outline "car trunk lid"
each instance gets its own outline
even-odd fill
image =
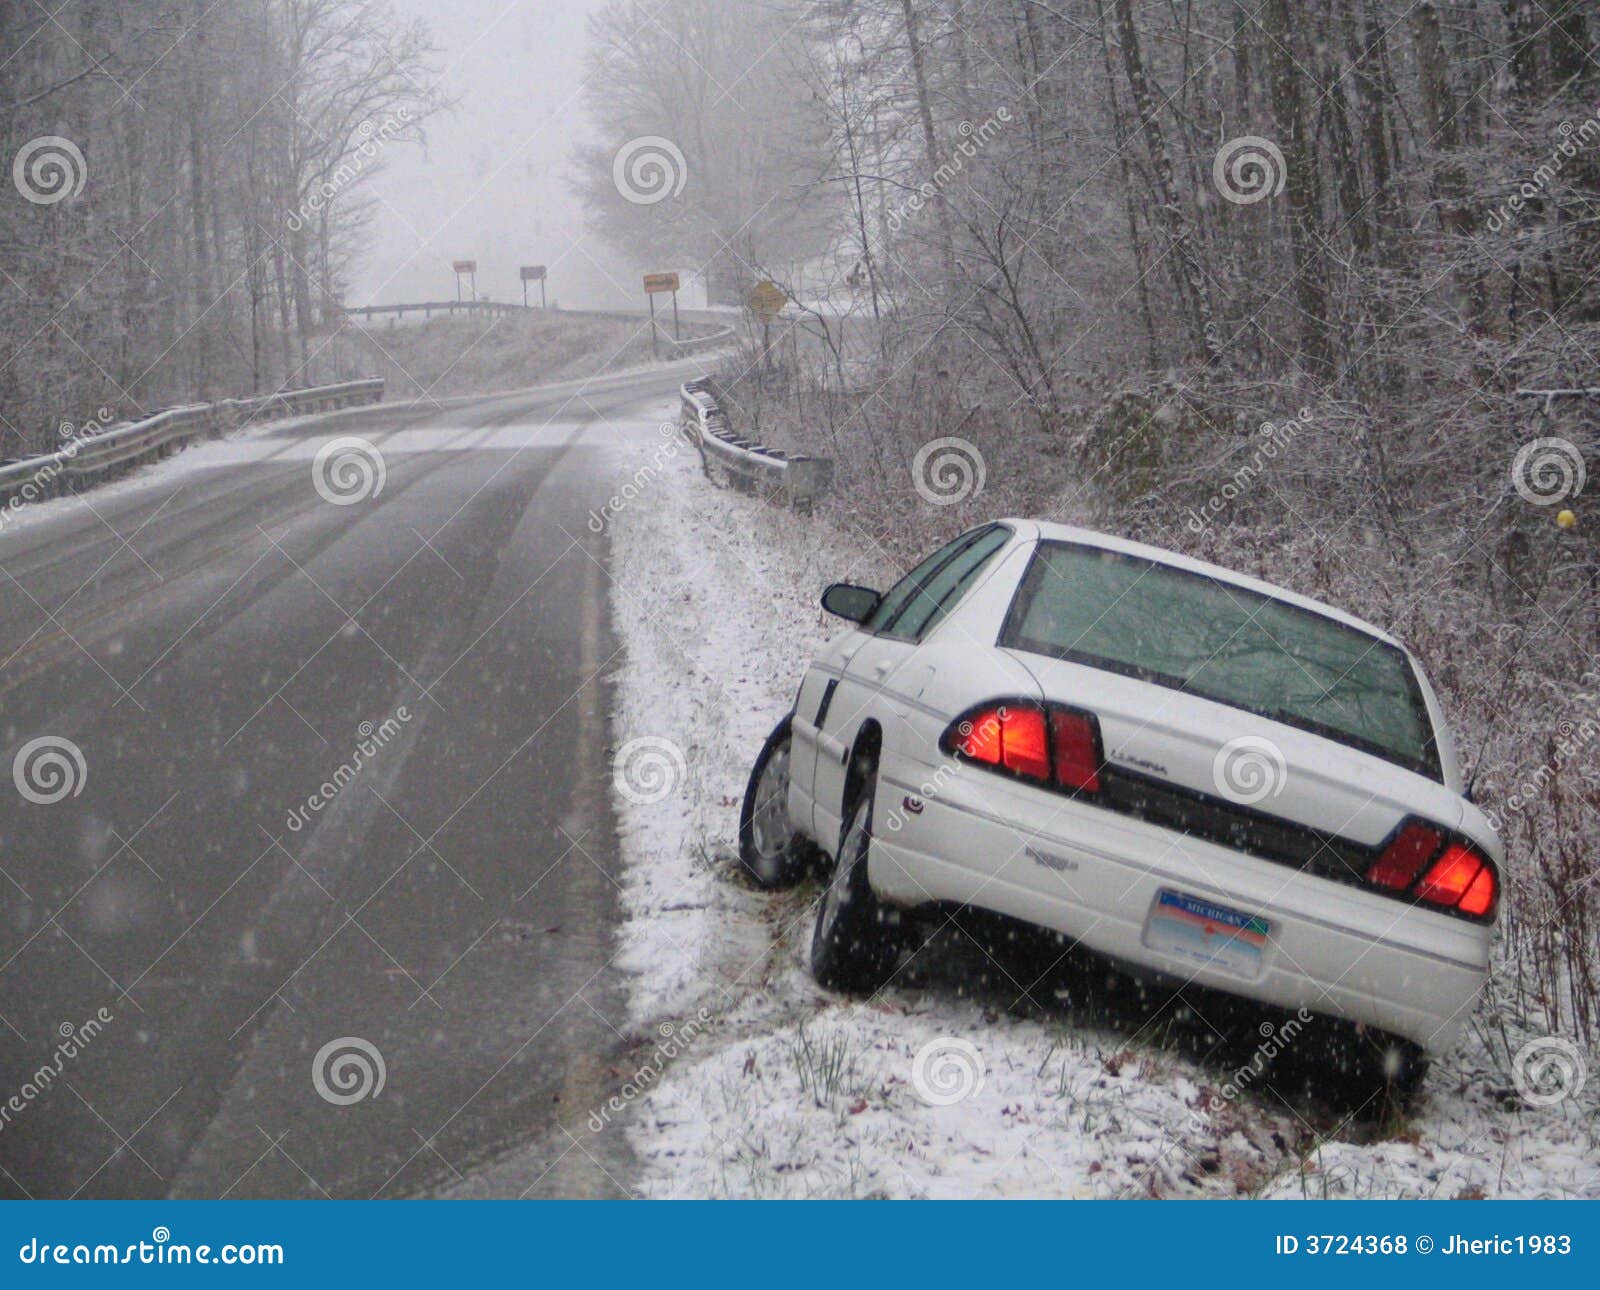
[[[1103,804],[1227,844],[1300,863],[1329,860],[1330,847],[1346,866],[1363,863],[1364,852],[1383,843],[1407,815],[1419,815],[1447,828],[1457,828],[1463,815],[1461,800],[1443,785],[1405,767],[1334,739],[1194,694],[1093,666],[1010,650],[1036,678],[1048,700],[1093,713],[1099,722],[1106,765]]]

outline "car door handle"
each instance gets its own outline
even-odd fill
[[[872,669],[874,677],[878,679],[882,679],[890,669],[892,663],[888,660],[882,660],[875,664]]]

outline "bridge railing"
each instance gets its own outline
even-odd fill
[[[479,300],[408,303],[346,307],[342,312],[346,317],[367,319],[384,316],[402,319],[408,314],[420,314],[425,322],[436,313],[445,315],[474,314],[501,316],[546,312],[543,308],[512,302],[483,301]],[[737,338],[737,328],[730,324],[720,324],[707,333],[675,339],[666,335],[664,325],[658,331],[658,341],[670,357],[680,357],[733,343]],[[550,310],[563,317],[574,317],[642,323],[646,315],[620,310]],[[692,327],[705,324],[688,323]]]
[[[168,409],[141,420],[74,436],[57,452],[0,464],[0,502],[9,507],[75,490],[85,482],[107,476],[110,472],[166,456],[193,439],[217,435],[252,420],[327,411],[376,403],[382,400],[384,383],[381,379],[365,379],[305,389]]]

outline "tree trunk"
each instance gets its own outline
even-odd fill
[[[1553,89],[1563,88],[1570,82],[1591,80],[1595,72],[1589,45],[1587,10],[1592,7],[1594,0],[1545,0],[1549,23],[1549,56]]]
[[[208,204],[206,158],[203,142],[207,113],[206,78],[206,0],[194,0],[195,18],[190,44],[188,111],[188,151],[193,269],[194,322],[193,329],[197,392],[204,401],[212,395],[211,334],[212,279],[206,216]]]
[[[1315,158],[1301,90],[1301,73],[1290,0],[1268,0],[1263,9],[1264,26],[1270,48],[1272,109],[1285,167],[1285,189],[1288,200],[1291,246],[1295,273],[1295,299],[1299,318],[1301,358],[1310,372],[1324,378],[1331,373],[1331,326],[1326,257],[1321,253],[1320,200]]]
[[[1159,119],[1156,99],[1147,76],[1129,0],[1114,0],[1114,11],[1125,70],[1144,142],[1150,158],[1159,208],[1179,293],[1188,299],[1188,327],[1195,353],[1202,356],[1209,365],[1219,363],[1222,353],[1208,289],[1197,255],[1193,226],[1177,190],[1172,159]]]
[[[916,98],[927,161],[928,175],[938,232],[939,251],[944,271],[946,294],[953,294],[956,287],[956,275],[949,214],[940,179],[942,163],[931,99],[925,54],[913,0],[900,0],[906,30]]]
[[[1458,155],[1461,139],[1457,104],[1441,34],[1438,12],[1433,0],[1422,0],[1412,12],[1411,21],[1417,61],[1422,111],[1432,145],[1439,155],[1437,182],[1440,226],[1454,238],[1469,240],[1476,236],[1477,226],[1468,194],[1468,180]],[[1487,331],[1487,304],[1481,276],[1468,267],[1458,266],[1453,275],[1465,309],[1468,330],[1479,336]]]

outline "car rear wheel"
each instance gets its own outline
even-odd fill
[[[820,904],[811,947],[812,976],[825,988],[848,993],[869,994],[888,983],[897,965],[903,938],[901,914],[879,900],[870,887],[868,871],[874,791],[869,781],[858,796],[843,835],[839,852]]]
[[[766,891],[788,888],[801,880],[817,860],[817,850],[791,824],[788,812],[791,739],[791,719],[787,716],[771,731],[753,766],[741,807],[739,827],[739,856],[742,868],[753,883]]]

